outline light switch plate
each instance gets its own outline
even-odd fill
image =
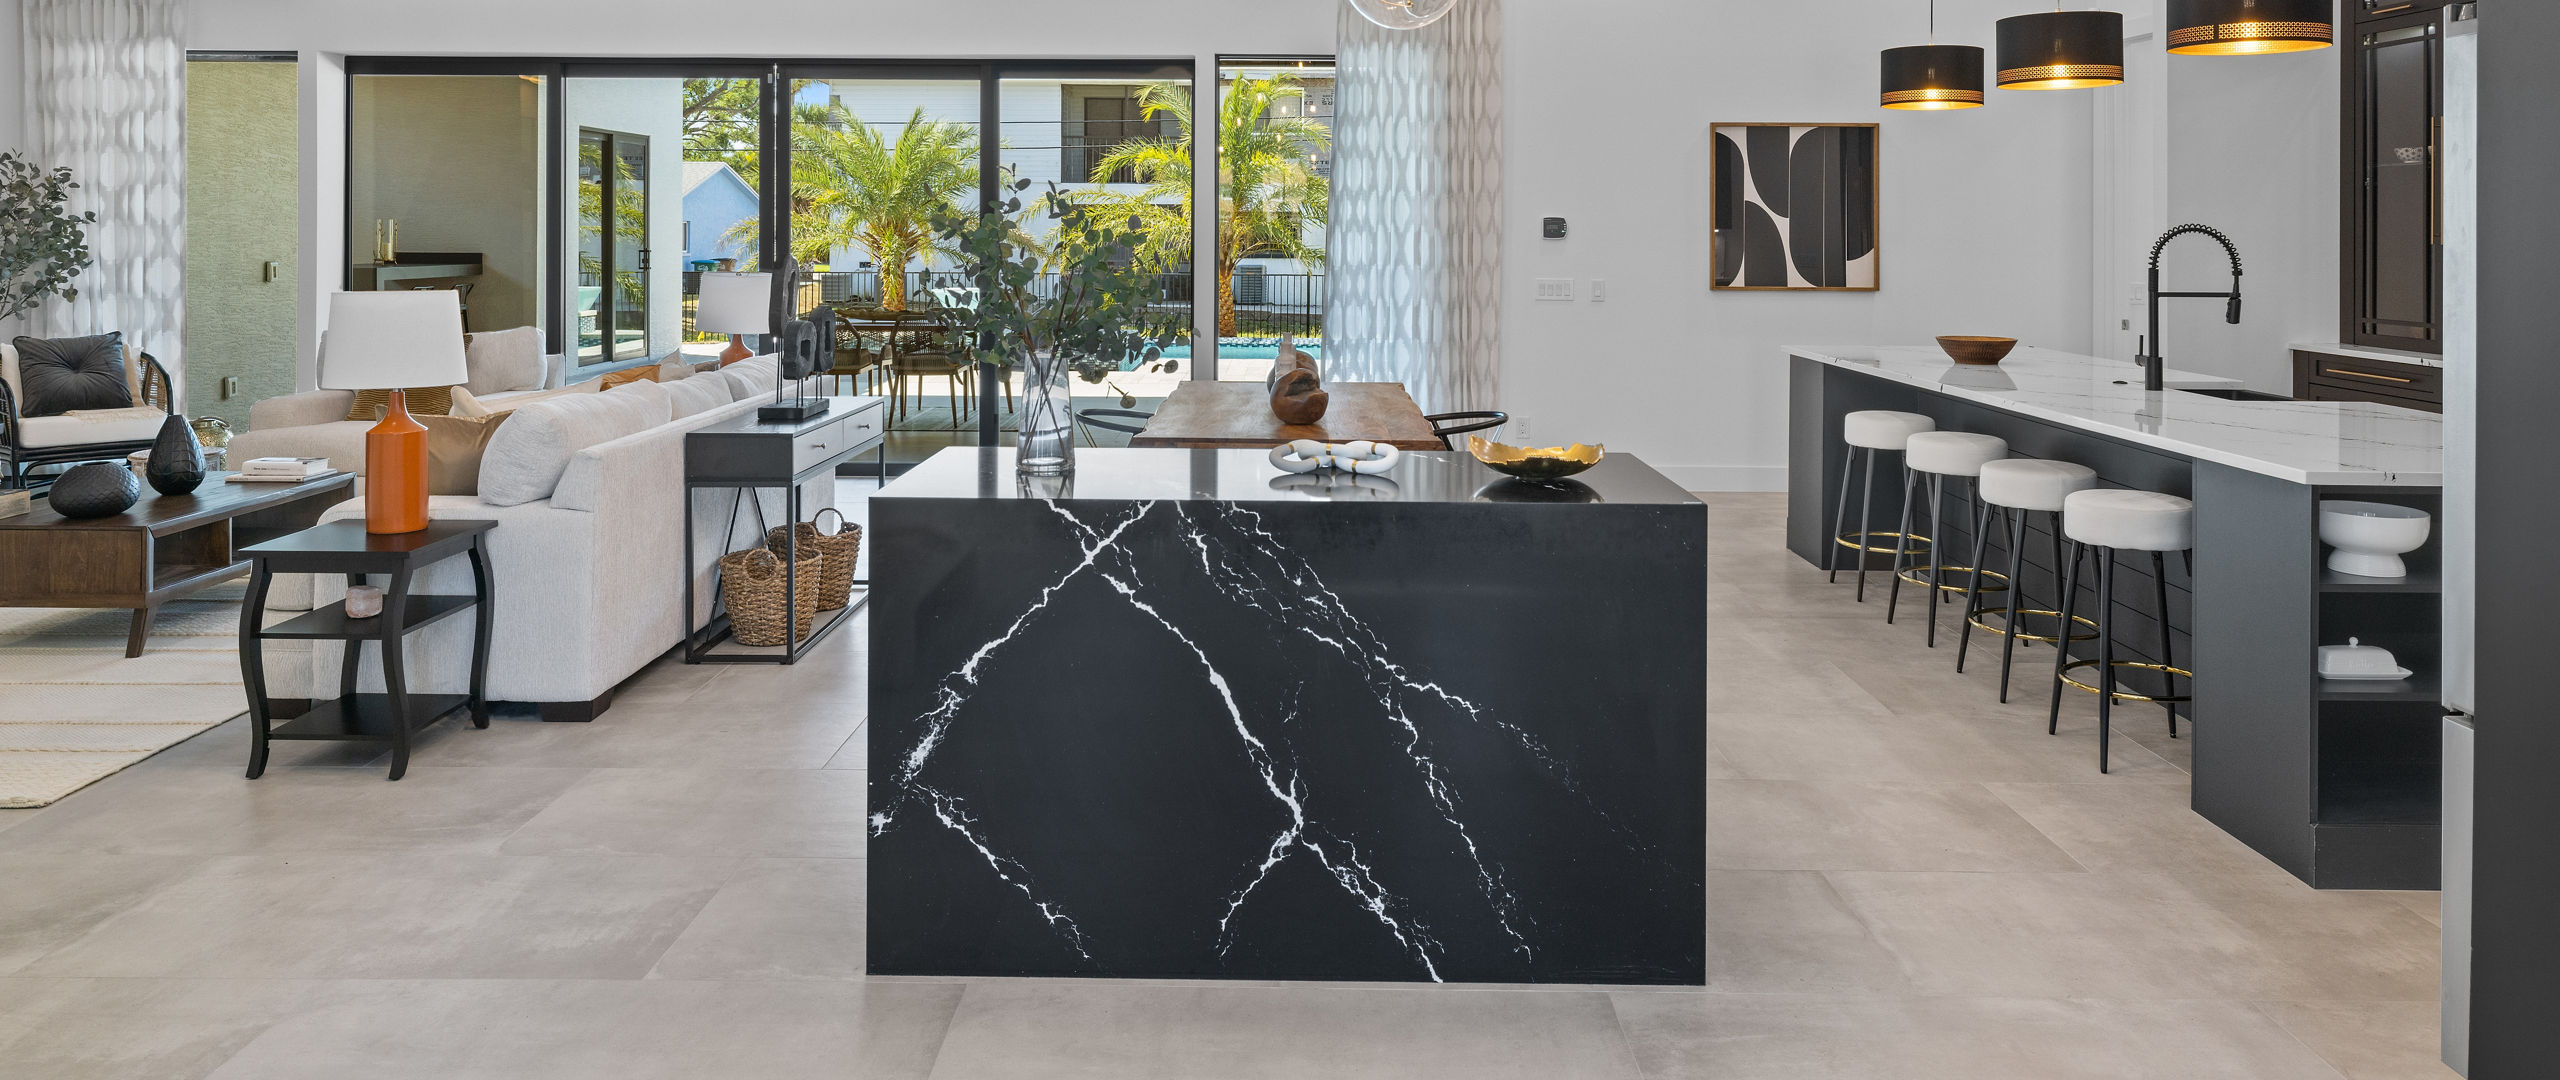
[[[1590,286],[1590,301],[1597,303],[1607,301],[1607,291],[1608,283],[1606,279],[1592,279]]]
[[[239,393],[239,376],[229,376],[219,379],[219,400],[230,400]]]
[[[1536,282],[1536,299],[1540,301],[1572,301],[1574,297],[1574,278],[1538,278]]]

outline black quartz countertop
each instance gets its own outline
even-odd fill
[[[1078,448],[1073,478],[1017,479],[1011,448],[952,448],[943,450],[890,483],[874,499],[1054,499],[1156,501],[1577,504],[1696,505],[1699,500],[1631,454],[1613,454],[1571,480],[1541,485],[1507,478],[1462,452],[1407,452],[1391,472],[1379,477],[1333,473],[1287,474],[1268,463],[1267,451],[1133,448]]]

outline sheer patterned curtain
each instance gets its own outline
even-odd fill
[[[1421,30],[1385,30],[1342,4],[1339,15],[1334,169],[1328,237],[1328,304],[1323,353],[1328,380],[1402,382],[1427,412],[1498,408],[1500,264],[1501,81],[1501,0],[1460,0],[1449,16]]]
[[[23,0],[28,150],[38,165],[70,168],[77,183],[70,208],[95,212],[98,220],[86,232],[94,264],[78,277],[76,302],[49,302],[31,316],[34,334],[65,337],[121,330],[130,347],[150,352],[177,376],[181,366],[184,215],[184,57],[179,0]]]

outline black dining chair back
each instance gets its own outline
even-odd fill
[[[1446,448],[1456,449],[1452,436],[1496,428],[1508,422],[1507,413],[1499,411],[1472,411],[1428,415],[1424,418],[1432,424],[1434,431]]]
[[[1153,417],[1151,413],[1130,410],[1093,407],[1077,410],[1074,415],[1079,427],[1096,428],[1131,435],[1142,434],[1146,422]],[[1086,431],[1087,444],[1093,443],[1091,432]]]

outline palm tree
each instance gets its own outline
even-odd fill
[[[820,263],[837,247],[858,247],[869,253],[880,270],[881,307],[894,311],[906,308],[906,268],[914,258],[934,253],[933,213],[974,198],[979,180],[977,134],[969,125],[926,120],[922,108],[916,109],[892,143],[882,133],[839,106],[824,123],[796,123],[792,162],[794,193],[793,246],[802,263]]]
[[[1270,116],[1277,104],[1305,96],[1295,77],[1284,73],[1267,78],[1240,78],[1222,94],[1217,119],[1220,178],[1220,228],[1214,251],[1219,335],[1234,335],[1237,322],[1233,286],[1236,267],[1247,257],[1274,252],[1320,265],[1324,251],[1305,242],[1305,227],[1324,223],[1329,205],[1329,182],[1314,170],[1312,159],[1330,144],[1326,126],[1307,117]],[[1160,266],[1173,267],[1191,259],[1193,102],[1185,86],[1159,82],[1142,88],[1137,98],[1147,119],[1171,118],[1179,124],[1181,135],[1123,142],[1093,166],[1092,183],[1105,185],[1114,175],[1129,174],[1145,187],[1135,194],[1087,193],[1087,201],[1112,205],[1140,217],[1147,238],[1140,255]]]

